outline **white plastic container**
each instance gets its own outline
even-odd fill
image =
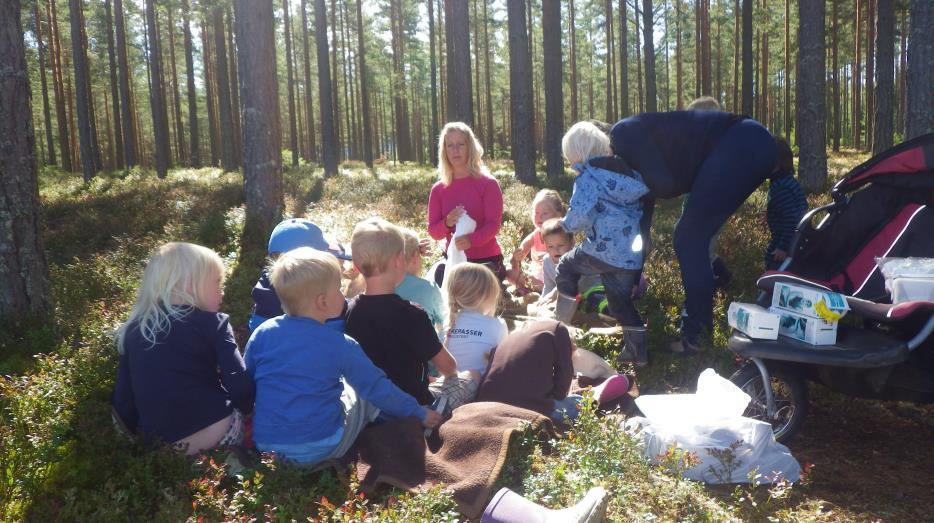
[[[823,319],[827,321],[837,321],[849,311],[849,307],[845,297],[838,293],[827,291],[821,289],[782,282],[778,282],[774,285],[772,297],[772,310],[777,309],[817,319]]]
[[[780,314],[779,329],[779,334],[814,345],[831,345],[836,342],[838,322],[831,322],[818,318],[811,317],[780,309],[772,308],[773,312]]]
[[[763,339],[774,340],[778,338],[780,315],[758,305],[738,302],[732,302],[728,310],[728,322],[731,327],[736,329],[755,339]]]
[[[890,281],[892,301],[895,304],[911,301],[934,301],[934,278],[930,277],[898,277]]]

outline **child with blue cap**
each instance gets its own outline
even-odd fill
[[[302,218],[294,218],[281,221],[271,233],[267,249],[269,258],[274,261],[282,254],[301,247],[309,247],[316,250],[332,254],[340,260],[351,260],[351,256],[343,251],[342,247],[332,248],[319,227],[309,220]],[[281,303],[270,281],[268,268],[264,268],[251,293],[254,300],[254,307],[249,322],[249,327],[251,332],[266,320],[283,314]],[[346,312],[346,305],[340,316],[327,320],[325,324],[343,332]]]

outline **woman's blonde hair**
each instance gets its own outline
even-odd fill
[[[532,202],[533,214],[534,212],[534,207],[542,202],[547,202],[557,214],[564,216],[566,212],[563,200],[558,192],[552,189],[542,189],[534,197]]]
[[[159,247],[149,260],[144,271],[135,302],[128,318],[118,329],[116,334],[118,351],[123,353],[126,334],[131,327],[138,329],[144,340],[154,347],[159,336],[169,332],[171,321],[183,317],[190,312],[190,307],[205,308],[205,298],[203,294],[204,283],[213,278],[223,279],[225,271],[222,259],[211,249],[195,244],[180,242],[170,242]]]
[[[562,140],[562,148],[565,158],[573,164],[583,162],[595,157],[609,155],[611,151],[609,137],[594,124],[587,121],[582,121],[575,124],[567,131]]]
[[[482,159],[484,150],[470,127],[466,123],[460,122],[449,122],[444,127],[439,134],[438,145],[438,169],[441,181],[445,185],[449,185],[453,180],[453,170],[446,153],[445,141],[448,134],[455,131],[464,134],[466,138],[468,159],[467,166],[471,176],[478,177],[489,172]]]
[[[450,269],[445,279],[445,293],[449,310],[448,321],[449,328],[455,325],[458,314],[466,309],[484,314],[493,314],[499,304],[500,292],[500,282],[496,275],[489,268],[484,265],[468,262],[457,265]]]

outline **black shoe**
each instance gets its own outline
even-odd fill
[[[674,342],[670,346],[670,350],[676,355],[682,357],[691,357],[696,355],[704,349],[696,342],[692,341],[687,338],[682,338],[680,341]]]
[[[633,328],[624,328],[624,341],[623,346],[617,359],[617,363],[632,362],[638,367],[645,367],[648,363],[647,338],[647,332],[645,327],[637,327]]]
[[[712,268],[714,275],[714,282],[715,288],[726,288],[732,280],[732,273],[726,266],[722,258],[718,256],[713,259]]]

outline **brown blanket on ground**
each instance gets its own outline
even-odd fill
[[[479,518],[492,495],[492,490],[501,473],[506,460],[510,441],[519,431],[521,423],[530,423],[533,431],[552,433],[552,425],[548,418],[532,411],[499,403],[478,402],[465,405],[455,410],[451,419],[445,422],[426,443],[421,425],[415,418],[402,419],[368,428],[362,432],[357,441],[357,458],[356,471],[363,490],[371,490],[381,482],[407,490],[416,490],[441,483],[451,490],[460,511],[469,518]]]

